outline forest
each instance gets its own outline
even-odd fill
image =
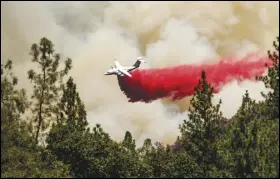
[[[251,98],[247,90],[243,92],[242,103],[234,116],[226,121],[220,109],[221,101],[217,104],[212,104],[213,88],[207,81],[207,74],[203,71],[195,89],[195,94],[192,98],[189,110],[189,120],[185,120],[179,127],[180,133],[173,145],[165,145],[147,138],[141,147],[136,147],[135,140],[128,130],[123,140],[119,142],[113,140],[109,134],[97,123],[94,128],[88,128],[87,114],[84,103],[80,97],[74,78],[69,75],[69,71],[73,68],[71,59],[62,60],[60,55],[55,52],[53,43],[49,39],[42,37],[39,42],[30,46],[30,60],[40,68],[27,71],[28,77],[33,88],[31,98],[27,97],[26,89],[18,89],[18,79],[13,73],[13,61],[6,59],[1,60],[1,178],[13,177],[68,178],[145,178],[178,178],[212,178],[216,177],[247,178],[279,178],[279,172],[279,41],[279,37],[272,43],[274,47],[267,52],[274,65],[268,67],[268,73],[262,76],[257,76],[256,80],[262,81],[269,92],[262,93],[264,100],[256,101]]]

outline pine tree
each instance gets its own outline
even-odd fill
[[[57,121],[59,125],[66,124],[68,125],[72,133],[74,130],[81,131],[85,131],[88,124],[86,116],[87,116],[84,103],[81,100],[79,94],[76,90],[76,85],[72,77],[70,77],[67,82],[66,84],[66,88],[63,88],[63,95],[60,102],[59,103],[60,115]]]
[[[268,75],[257,78],[263,81],[266,87],[271,90],[266,94],[262,93],[265,99],[265,101],[256,102],[249,97],[248,90],[243,97],[242,104],[237,113],[233,118],[233,121],[229,128],[228,132],[220,142],[219,153],[223,159],[224,169],[220,172],[221,176],[226,177],[279,177],[279,120],[274,120],[279,118],[279,59],[278,55],[279,47],[274,41],[274,46],[277,52],[272,53],[268,50],[269,57],[274,64],[268,68]],[[277,39],[279,43],[279,38],[277,38]]]
[[[253,155],[255,163],[254,168],[254,175],[259,178],[279,178],[279,120],[268,120],[264,118],[265,119],[257,120],[249,126],[252,130],[254,130],[256,134],[254,135],[255,136],[256,148],[254,144],[252,151],[253,149],[258,150],[254,153],[250,153],[250,155]]]
[[[12,61],[9,60],[5,65],[1,65],[1,177],[31,178],[40,177],[46,178],[53,177],[69,177],[68,168],[60,162],[56,162],[55,158],[50,158],[50,155],[44,155],[47,157],[42,157],[42,153],[45,153],[45,150],[36,146],[30,132],[31,132],[29,124],[25,122],[22,115],[29,106],[29,102],[26,97],[24,89],[16,90],[16,85],[18,81],[16,77],[13,76],[12,69]]]
[[[182,144],[188,154],[197,164],[201,170],[196,173],[202,177],[210,177],[213,168],[218,162],[217,149],[217,141],[221,138],[222,130],[220,126],[220,121],[222,118],[222,113],[218,110],[220,110],[221,99],[217,105],[212,105],[213,92],[213,88],[207,83],[206,79],[206,75],[204,71],[202,73],[201,80],[199,80],[198,85],[195,89],[195,94],[190,103],[192,107],[189,110],[189,121],[184,120],[184,121],[180,128],[182,135]]]
[[[266,99],[265,103],[266,107],[266,114],[264,114],[268,116],[272,119],[278,119],[279,121],[279,37],[277,37],[277,41],[274,41],[273,44],[275,51],[272,53],[269,49],[268,53],[269,57],[272,62],[272,66],[268,68],[268,74],[265,76],[261,76],[257,78],[263,82],[267,88],[271,90],[266,94],[262,93],[262,96]]]
[[[55,154],[59,160],[72,165],[72,171],[75,171],[78,176],[83,174],[79,173],[80,172],[80,168],[85,165],[81,163],[86,161],[83,156],[85,151],[89,150],[88,146],[89,144],[89,128],[87,128],[88,123],[86,118],[87,116],[84,104],[81,100],[78,93],[76,89],[76,85],[72,77],[67,80],[66,86],[63,86],[63,93],[61,98],[58,104],[60,114],[57,119],[57,122],[53,124],[46,141],[48,144],[47,148]],[[80,164],[82,165],[81,167],[77,166]]]
[[[119,143],[111,145],[111,150],[113,150],[109,153],[108,160],[108,164],[107,169],[110,176],[110,177],[123,178],[128,178],[143,177],[142,172],[138,172],[143,168],[138,154],[136,150],[135,140],[132,137],[131,133],[128,131],[126,131],[124,139],[121,143]]]
[[[199,166],[194,162],[191,156],[189,156],[187,152],[182,150],[183,151],[173,152],[171,153],[171,157],[169,157],[166,168],[168,169],[168,173],[167,173],[166,177],[175,178],[198,178],[199,176],[197,172],[199,170]]]
[[[154,147],[152,145],[151,138],[150,140],[149,138],[145,140],[142,147],[137,149],[137,152],[139,157],[139,161],[140,161],[142,166],[139,171],[139,177],[142,178],[150,178],[154,177],[153,174],[153,169],[149,162],[149,157],[150,157],[152,152],[154,151]]]
[[[80,154],[84,159],[84,163],[89,167],[85,168],[84,165],[77,165],[77,173],[83,174],[83,176],[92,177],[113,177],[119,175],[115,173],[120,169],[116,166],[122,164],[121,160],[116,159],[116,155],[117,157],[120,150],[120,145],[112,140],[111,139],[108,133],[104,132],[100,124],[95,124],[97,125],[93,128],[93,132],[88,135],[86,135],[85,139],[81,140],[77,146],[78,147],[83,147],[83,149],[80,149]]]
[[[136,146],[135,142],[136,141],[132,139],[132,136],[130,132],[128,131],[126,131],[124,139],[122,143],[123,146],[132,151],[135,151]]]
[[[264,83],[266,87],[270,91],[266,94],[262,93],[262,94],[265,99],[264,103],[262,101],[258,103],[258,113],[260,120],[257,121],[258,135],[257,136],[258,153],[256,157],[261,161],[257,163],[255,170],[257,176],[262,177],[279,177],[279,36],[273,43],[274,48],[275,48],[274,52],[268,51],[269,58],[272,62],[272,66],[268,67],[268,74],[264,76],[258,78]]]
[[[142,161],[148,170],[149,172],[150,177],[157,177],[162,178],[160,177],[165,176],[165,163],[166,161],[164,160],[165,154],[165,150],[163,146],[158,143],[156,144],[157,146],[156,147],[152,145],[151,140],[152,139],[146,139],[144,142],[143,147],[139,149],[139,151],[141,158]]]
[[[224,166],[226,166],[223,175],[227,177],[256,177],[254,170],[255,165],[258,159],[253,156],[256,156],[257,139],[257,135],[258,129],[256,125],[258,116],[255,104],[257,103],[250,98],[247,89],[243,98],[241,106],[237,112],[237,113],[233,118],[233,122],[223,140],[220,141],[221,145],[219,149],[219,154],[223,157],[224,161]]]
[[[41,71],[38,73],[33,70],[28,70],[28,76],[31,81],[34,85],[34,92],[32,98],[35,102],[32,109],[33,115],[34,113],[33,120],[37,125],[35,130],[35,142],[38,143],[38,139],[41,132],[45,131],[49,126],[53,119],[58,113],[57,99],[59,99],[59,95],[62,88],[62,81],[64,76],[68,74],[69,70],[71,69],[71,65],[72,61],[68,58],[65,62],[65,68],[62,70],[58,70],[60,59],[60,54],[54,54],[54,50],[52,42],[46,38],[42,38],[39,45],[34,43],[31,47],[32,62],[37,63]]]
[[[18,146],[26,146],[30,143],[29,138],[28,127],[22,120],[21,116],[29,106],[29,102],[27,99],[26,94],[24,88],[19,90],[15,88],[18,82],[18,78],[14,76],[12,71],[13,69],[13,64],[11,60],[8,60],[5,64],[1,64],[1,157],[1,166],[5,163],[2,159],[4,160],[7,156],[4,156],[10,147]]]
[[[12,71],[13,69],[13,64],[11,60],[8,60],[5,64],[5,65],[1,64],[1,124],[4,124],[3,125],[9,123],[7,127],[14,123],[15,124],[20,121],[19,120],[21,115],[24,114],[25,110],[29,107],[29,102],[27,99],[26,93],[24,89],[16,90],[16,86],[18,82],[18,78],[14,76]]]

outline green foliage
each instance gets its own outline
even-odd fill
[[[274,45],[276,52],[272,53],[268,50],[269,57],[272,62],[272,66],[268,67],[268,75],[259,77],[260,80],[264,82],[266,88],[270,90],[267,94],[261,93],[266,100],[257,103],[249,97],[248,90],[243,97],[242,105],[233,119],[233,122],[223,140],[220,141],[219,152],[223,159],[224,167],[222,171],[220,171],[220,175],[226,177],[242,177],[249,178],[253,177],[262,178],[268,177],[275,178],[279,178],[279,55],[279,45],[274,41]],[[279,38],[277,38],[278,44],[279,42]]]
[[[213,92],[213,88],[207,83],[206,79],[206,75],[204,71],[202,73],[201,80],[199,80],[198,85],[195,89],[195,94],[191,101],[192,108],[189,109],[189,121],[184,120],[183,124],[180,127],[182,135],[183,145],[186,151],[201,168],[196,173],[201,177],[210,177],[211,170],[217,163],[218,159],[216,147],[217,142],[220,138],[222,131],[220,124],[220,120],[222,119],[222,113],[218,110],[220,109],[221,99],[217,105],[212,105]]]
[[[130,132],[128,131],[126,131],[124,139],[122,143],[123,146],[127,148],[127,149],[131,151],[135,151],[136,144],[135,146],[135,140],[132,139],[132,136]]]
[[[243,177],[247,178],[256,177],[277,177],[279,173],[279,123],[276,121],[267,120],[267,118],[263,118],[257,110],[264,105],[257,105],[256,102],[249,97],[248,91],[246,91],[242,104],[236,115],[234,117],[233,122],[223,140],[220,140],[219,153],[223,158],[224,166],[223,171],[219,172],[225,177]]]
[[[272,53],[271,51],[268,51],[269,58],[270,58],[272,62],[272,67],[271,65],[268,69],[268,74],[265,76],[260,76],[259,79],[264,82],[264,83],[266,87],[267,88],[271,90],[266,94],[262,93],[266,100],[266,110],[265,108],[266,114],[264,115],[270,116],[271,119],[278,119],[279,121],[279,37],[277,37],[277,41],[275,41],[274,40],[273,45],[275,49],[276,50]]]
[[[78,177],[94,177],[92,178],[101,177],[136,177],[138,173],[137,154],[130,149],[126,148],[126,147],[111,140],[108,134],[104,132],[100,125],[96,125],[93,129],[93,133],[85,132],[84,133],[78,132],[74,132],[69,134],[63,139],[58,140],[56,144],[49,143],[48,149],[54,152],[58,158],[58,159],[63,161],[63,162],[71,165],[71,172],[73,176]],[[52,132],[50,137],[54,137]],[[62,131],[60,129],[58,132]]]
[[[1,130],[3,126],[4,127],[9,127],[4,124],[11,124],[16,125],[19,119],[21,114],[23,114],[28,107],[29,103],[27,99],[25,90],[23,89],[18,90],[16,89],[15,88],[18,82],[18,79],[13,75],[12,68],[12,61],[8,60],[5,65],[1,64]],[[17,129],[17,126],[13,126],[16,127]]]
[[[263,119],[265,120],[260,120],[255,124],[258,128],[258,132],[256,140],[257,140],[257,152],[255,158],[257,164],[254,169],[255,174],[256,173],[257,177],[264,178],[268,177],[271,178],[279,178],[279,123],[278,121]],[[252,127],[254,127],[253,124]]]
[[[78,94],[76,90],[76,85],[71,77],[67,80],[66,87],[63,86],[63,93],[61,98],[58,104],[60,114],[57,119],[57,123],[53,124],[48,136],[46,140],[48,144],[47,148],[51,151],[57,156],[59,160],[71,165],[73,171],[79,171],[81,167],[84,166],[79,167],[79,162],[83,162],[84,158],[83,153],[88,148],[87,145],[90,145],[89,129],[86,128],[88,124],[86,118],[86,112],[85,107]],[[82,168],[82,172],[84,169]],[[71,156],[71,158],[68,157]]]
[[[28,148],[16,146],[10,148],[4,155],[3,161],[0,163],[5,165],[1,165],[1,177],[14,177],[18,178],[35,177],[45,178],[49,177],[53,178],[58,177],[70,177],[69,169],[62,163],[55,160],[55,157],[51,157],[47,156],[46,159],[43,158],[40,150],[32,148]]]
[[[242,105],[241,106],[233,120],[233,122],[223,140],[220,140],[221,144],[219,152],[223,156],[224,162],[224,166],[227,166],[225,175],[229,175],[226,177],[255,177],[253,170],[253,164],[255,163],[253,155],[255,155],[256,139],[256,128],[254,118],[255,120],[256,115],[254,107],[255,101],[251,100],[247,90],[246,93],[243,97]],[[254,123],[253,128],[251,127]]]
[[[5,65],[1,65],[1,135],[1,177],[65,177],[69,176],[67,172],[69,170],[63,164],[54,160],[49,160],[48,157],[45,159],[43,159],[40,151],[34,144],[30,134],[30,128],[28,124],[22,119],[22,115],[28,107],[29,103],[26,97],[24,89],[16,90],[17,78],[13,76],[12,69],[12,61],[9,60]]]
[[[60,115],[57,122],[61,125],[67,121],[67,123],[71,130],[84,131],[85,131],[88,124],[87,120],[86,119],[86,112],[85,107],[79,96],[78,92],[76,90],[76,85],[74,82],[72,77],[70,77],[66,84],[66,88],[67,89],[63,88],[63,95],[59,104],[60,110]]]
[[[8,155],[11,151],[14,146],[23,147],[28,147],[30,142],[28,137],[28,133],[24,124],[20,119],[21,116],[25,111],[28,106],[28,102],[25,93],[23,89],[17,91],[16,87],[18,80],[13,74],[12,69],[12,61],[8,60],[5,64],[1,64],[1,157],[1,171],[6,169],[10,169],[9,165],[11,164],[9,160],[10,160],[10,155]],[[7,171],[4,175],[8,175]]]
[[[138,151],[140,156],[140,160],[142,163],[142,169],[138,172],[145,175],[140,175],[139,178],[144,176],[150,178],[183,178],[196,177],[198,176],[196,172],[199,168],[197,164],[193,160],[184,150],[178,151],[173,151],[169,145],[166,147],[159,143],[157,143],[153,146],[150,139],[146,139],[142,147]]]
[[[25,146],[27,140],[25,132],[24,127],[20,119],[21,114],[23,114],[28,106],[28,102],[25,93],[23,89],[17,91],[16,87],[18,80],[13,74],[12,69],[12,61],[8,60],[5,64],[1,64],[1,155],[7,153],[9,148],[13,146]],[[2,156],[1,158],[1,164],[5,163],[4,162]],[[20,133],[25,134],[25,135],[21,135]]]
[[[33,117],[33,121],[37,124],[35,134],[35,141],[37,144],[40,133],[46,130],[54,117],[54,114],[58,115],[58,111],[57,100],[59,97],[59,93],[63,86],[62,83],[63,77],[68,74],[69,70],[71,69],[71,65],[72,61],[68,58],[65,62],[65,69],[58,71],[60,58],[60,54],[54,54],[54,50],[52,42],[45,38],[42,38],[39,44],[32,44],[31,49],[30,55],[32,56],[32,62],[39,64],[40,72],[36,73],[33,69],[28,71],[28,77],[34,85],[34,92],[32,98],[35,102],[32,109]]]

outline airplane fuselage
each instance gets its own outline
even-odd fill
[[[115,68],[111,68],[113,69],[109,69],[106,73],[105,71],[104,75],[114,75],[125,76]]]
[[[129,72],[137,68],[139,68],[139,67],[141,63],[142,62],[146,63],[145,61],[140,59],[141,58],[138,58],[134,65],[129,67],[124,67],[119,64],[119,62],[115,61],[115,66],[110,68],[106,73],[105,71],[104,75],[115,75],[122,76],[126,75],[130,77],[132,77],[132,75],[127,72]]]

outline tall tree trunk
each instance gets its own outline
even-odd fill
[[[43,84],[41,94],[40,104],[39,109],[38,116],[39,120],[38,121],[38,125],[35,138],[35,143],[38,144],[38,139],[40,131],[40,130],[42,123],[43,119],[42,114],[42,108],[43,104],[44,100],[43,102],[44,95],[43,97],[45,88],[46,80],[46,75],[45,68],[42,70],[44,71],[43,76]]]

